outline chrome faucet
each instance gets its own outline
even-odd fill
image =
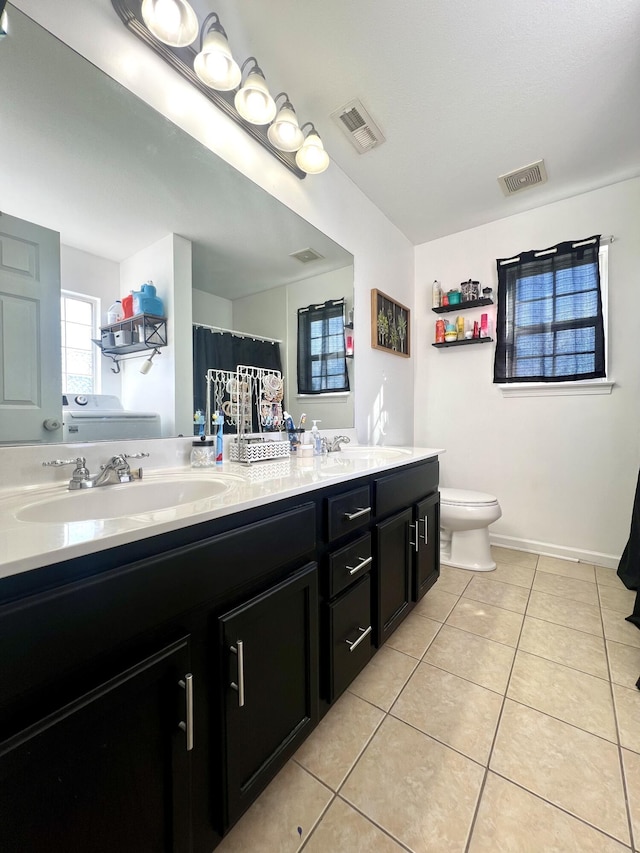
[[[341,443],[350,443],[350,438],[346,436],[339,435],[332,438],[331,442],[328,447],[328,452],[337,452],[341,450]]]
[[[86,465],[86,460],[83,456],[68,460],[56,460],[41,463],[46,467],[58,467],[72,464],[76,466],[68,485],[69,490],[75,490],[93,488],[115,483],[125,483],[130,482],[134,479],[142,479],[142,468],[131,470],[127,459],[148,457],[149,453],[142,452],[133,454],[118,454],[114,456],[105,464],[100,466],[100,472],[92,477]]]

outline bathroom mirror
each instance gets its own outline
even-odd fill
[[[353,307],[353,258],[348,252],[9,4],[10,35],[0,42],[0,76],[5,94],[0,111],[1,213],[51,229],[61,234],[61,289],[100,298],[101,325],[111,301],[127,293],[121,282],[129,280],[135,289],[151,277],[167,307],[169,346],[161,351],[148,375],[139,372],[144,357],[123,360],[120,374],[111,373],[111,363],[96,350],[101,367],[98,392],[118,396],[128,409],[156,410],[156,402],[174,395],[179,412],[173,422],[163,420],[162,435],[190,434],[194,408],[190,392],[181,394],[170,352],[191,352],[191,321],[283,340],[286,345],[282,353],[288,407],[303,411],[305,401],[289,402],[296,398],[294,307],[345,295],[348,309]],[[19,352],[3,358],[0,393],[0,444],[63,440],[61,429],[30,437],[2,414],[11,406],[10,381],[24,369]],[[330,426],[353,427],[353,376],[351,364],[351,392],[346,399],[315,402],[314,415]],[[163,293],[164,279],[153,267],[166,241],[180,248],[181,267],[174,262],[173,293]],[[38,319],[42,327],[55,328],[61,321],[54,308]],[[291,254],[310,248],[322,257],[304,264]],[[187,317],[181,302],[193,304]],[[274,305],[288,306],[285,317]]]

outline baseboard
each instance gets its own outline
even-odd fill
[[[492,545],[505,548],[559,558],[575,562],[580,562],[617,569],[620,560],[620,556],[580,549],[561,546],[553,544],[490,533],[489,537]]]

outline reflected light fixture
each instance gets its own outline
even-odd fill
[[[325,150],[321,139],[312,122],[306,122],[300,130],[304,133],[305,128],[309,127],[310,129],[301,147],[297,152],[295,157],[296,163],[301,170],[309,174],[318,174],[326,170],[329,164],[329,158]]]
[[[248,57],[243,64],[240,71],[244,72],[248,64],[253,63],[244,83],[237,92],[234,99],[234,105],[240,116],[250,123],[260,125],[269,124],[275,116],[277,107],[274,100],[269,92],[264,75],[257,63],[256,57]]]
[[[7,34],[8,30],[8,22],[7,13],[5,8],[6,4],[6,0],[0,0],[0,38],[4,38]]]
[[[254,56],[247,57],[240,67],[233,56],[226,32],[216,11],[206,14],[200,27],[198,16],[188,0],[111,0],[112,6],[128,30],[150,48],[213,104],[267,150],[300,179],[323,172],[329,164],[329,159],[319,135],[311,121],[300,127],[295,110],[287,93],[282,91],[274,99],[271,95],[263,72]],[[7,0],[0,0],[1,13]]]
[[[141,15],[149,31],[158,39],[165,44],[175,47],[184,47],[193,43],[198,36],[199,30],[198,20],[195,12],[187,0],[143,0],[141,8]]]
[[[269,128],[267,133],[269,141],[280,150],[288,152],[296,152],[304,142],[304,136],[300,128],[295,111],[286,92],[277,94],[274,100],[276,103],[281,96],[285,99],[276,116]]]
[[[235,89],[241,81],[241,70],[233,58],[228,42],[225,30],[222,26],[216,13],[210,13],[205,19],[201,30],[200,45],[200,51],[197,55],[194,62],[194,70],[199,79],[208,86],[218,91],[229,91]]]

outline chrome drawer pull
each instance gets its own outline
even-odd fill
[[[348,640],[344,640],[349,647],[349,651],[353,652],[366,637],[370,634],[372,630],[372,626],[370,626],[365,629],[360,627],[358,629],[361,633],[360,637],[354,642]]]
[[[429,517],[425,516],[421,519],[420,518],[418,523],[420,523],[420,521],[424,523],[424,536],[422,537],[425,544],[428,544],[428,518]]]
[[[357,508],[355,512],[351,513],[346,512],[343,517],[349,521],[356,519],[362,516],[371,512],[371,506],[364,508]]]
[[[185,675],[184,680],[179,680],[179,686],[185,690],[185,701],[186,721],[179,722],[179,728],[185,732],[186,736],[186,750],[189,751],[193,750],[194,743],[193,724],[193,675],[190,673]]]
[[[409,524],[409,528],[416,531],[416,538],[415,542],[409,540],[409,543],[414,549],[417,553],[419,550],[419,540],[418,525]]]
[[[358,565],[354,567],[347,565],[345,566],[349,571],[349,575],[353,575],[372,562],[373,557],[371,556],[367,558],[358,558],[362,561]]]
[[[232,682],[230,687],[238,692],[238,707],[243,707],[245,703],[244,672],[244,662],[243,641],[237,641],[237,646],[231,646],[229,650],[238,656],[238,663],[237,667],[238,671],[238,683]]]

